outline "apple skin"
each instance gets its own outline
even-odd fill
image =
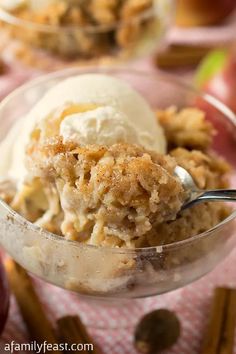
[[[203,60],[195,74],[195,87],[201,91],[215,97],[227,107],[231,109],[236,114],[236,46],[226,50],[216,50],[212,52]],[[219,110],[207,100],[202,98],[199,94],[195,100],[194,105],[206,113],[206,119],[212,122],[215,128],[218,133],[214,137],[212,147],[219,155],[226,156],[229,163],[236,168],[235,145],[236,134],[234,133],[234,129],[229,120],[225,119],[224,113]]]
[[[217,73],[203,86],[203,90],[219,99],[227,106],[236,113],[236,52],[233,52],[228,58],[224,68]]]
[[[230,122],[226,122],[223,114],[219,112],[216,108],[205,100],[200,97],[198,97],[194,103],[194,105],[204,112],[206,119],[212,123],[217,132],[217,134],[213,137],[213,141],[211,145],[211,149],[215,151],[220,156],[227,156],[227,160],[230,164],[236,168],[235,147],[235,140],[236,136],[232,135],[232,126]]]
[[[235,0],[177,0],[176,15],[176,24],[180,26],[185,26],[187,27],[192,26],[196,26],[213,25],[221,21],[229,15],[233,10],[236,6]]]
[[[1,255],[0,257],[0,336],[2,333],[7,319],[9,306],[9,288],[5,272],[3,265],[1,261]]]
[[[226,61],[221,69],[216,72],[210,79],[201,86],[201,90],[217,98],[235,113],[236,113],[236,51],[234,50],[227,56]],[[227,155],[229,163],[236,167],[235,148],[235,139],[232,135],[232,126],[223,119],[222,118],[222,114],[213,106],[206,101],[198,97],[195,103],[196,106],[205,112],[207,119],[212,122],[217,131],[220,132],[220,140],[217,134],[213,140],[213,149],[222,156]]]

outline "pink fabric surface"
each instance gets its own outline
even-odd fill
[[[212,272],[203,278],[183,288],[164,295],[142,300],[134,300],[132,305],[126,307],[124,310],[127,317],[136,315],[134,311],[145,304],[146,308],[151,309],[164,307],[175,311],[180,319],[182,327],[181,337],[176,345],[162,353],[171,354],[199,354],[205,327],[208,318],[209,308],[213,293],[213,289],[219,285],[224,285],[236,287],[236,276],[235,272],[236,256],[236,249],[229,257]],[[78,314],[89,311],[89,305],[82,301],[76,296],[64,290],[46,283],[38,279],[34,279],[36,289],[44,305],[50,320],[54,322],[56,318],[66,314]],[[90,327],[89,329],[92,335],[101,347],[104,354],[135,354],[136,352],[132,344],[133,332],[133,328],[129,328],[110,330],[97,329]],[[12,296],[8,321],[4,332],[0,340],[0,353],[4,353],[3,348],[3,344],[14,340],[18,343],[28,342],[27,332],[14,299]],[[24,73],[20,73],[12,69],[7,75],[0,78],[0,94],[1,98],[9,92],[16,86],[28,79],[31,74]],[[103,313],[103,319],[107,326],[113,321],[116,314],[112,308],[108,308]],[[149,64],[147,63],[142,65],[143,68],[150,68]],[[137,310],[137,321],[140,312]],[[96,324],[96,316],[92,319]],[[236,354],[236,346],[233,352]]]
[[[224,285],[236,287],[236,277],[235,273],[236,255],[236,250],[229,257],[212,272],[203,278],[179,290],[164,295],[142,300],[134,300],[142,307],[141,301],[147,302],[147,307],[158,308],[164,307],[175,311],[180,319],[182,327],[182,331],[181,336],[177,344],[170,349],[163,352],[163,354],[199,354],[208,317],[210,304],[214,288],[219,285]],[[35,285],[38,293],[44,305],[50,320],[55,321],[56,318],[66,314],[79,314],[84,311],[89,310],[89,305],[80,300],[74,295],[66,291],[45,283],[41,280],[35,279]],[[100,346],[105,354],[135,354],[136,352],[132,344],[133,334],[133,328],[118,329],[112,330],[102,330],[93,328],[89,328],[90,333]],[[10,313],[6,327],[0,342],[0,349],[3,344],[14,340],[18,343],[23,343],[27,342],[27,333],[25,327],[13,298],[11,300]],[[108,308],[104,315],[104,321],[106,321],[108,327],[110,322],[114,320],[112,309]],[[127,316],[134,316],[133,310],[126,306]],[[236,353],[236,346],[233,351]]]
[[[0,75],[0,102],[8,95],[14,90],[22,85],[29,80],[34,78],[39,75],[39,72],[35,72],[31,70],[23,70],[19,68],[8,66],[5,73],[2,75]]]

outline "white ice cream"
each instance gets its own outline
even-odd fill
[[[65,142],[72,141],[82,145],[95,144],[111,146],[112,144],[120,142],[127,142],[144,146],[152,150],[152,144],[153,142],[150,136],[147,132],[138,131],[134,124],[133,124],[124,113],[119,111],[111,106],[103,106],[87,112],[74,114],[65,118],[61,124],[60,129],[60,134],[63,138]]]
[[[85,74],[63,81],[48,91],[45,95],[24,118],[17,122],[8,136],[0,145],[2,160],[0,164],[0,175],[22,180],[26,174],[25,163],[25,148],[29,141],[31,132],[34,128],[36,123],[40,122],[51,113],[57,109],[63,108],[67,104],[93,104],[97,106],[86,112],[73,114],[65,117],[60,126],[60,133],[65,141],[71,140],[83,144],[98,144],[111,145],[118,142],[126,142],[141,145],[148,149],[154,150],[160,153],[166,153],[166,142],[162,128],[158,124],[154,113],[142,96],[126,83],[116,78],[100,74]]]

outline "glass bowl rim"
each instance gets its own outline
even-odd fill
[[[33,79],[17,88],[0,102],[0,114],[5,105],[17,96],[32,87],[35,87],[43,83],[60,77],[65,79],[74,74],[81,74],[93,72],[106,74],[111,73],[125,73],[135,75],[139,75],[153,79],[159,79],[164,80],[179,86],[197,95],[224,115],[224,117],[236,127],[236,115],[222,102],[213,96],[197,89],[196,89],[184,81],[170,74],[159,71],[154,72],[146,70],[134,69],[126,68],[122,66],[114,67],[98,66],[82,67],[75,68],[69,68],[40,76]],[[216,231],[221,229],[232,220],[236,218],[236,209],[224,220],[208,230],[184,240],[158,246],[143,247],[135,248],[104,247],[80,243],[79,241],[68,240],[61,236],[52,233],[32,223],[16,212],[7,204],[2,200],[0,198],[0,205],[15,219],[22,225],[44,237],[56,242],[71,244],[71,246],[87,249],[91,249],[103,251],[108,251],[120,254],[136,254],[137,252],[148,253],[150,252],[161,253],[190,245],[199,240],[212,235]]]
[[[0,20],[11,25],[21,27],[40,32],[52,33],[69,32],[76,30],[80,30],[88,34],[104,33],[110,31],[118,29],[127,24],[138,22],[149,19],[154,17],[158,17],[159,12],[157,7],[153,5],[153,8],[145,10],[139,15],[134,16],[132,19],[123,20],[119,20],[112,23],[113,24],[105,25],[100,24],[94,25],[78,26],[80,25],[68,26],[53,25],[43,24],[37,23],[29,20],[25,20],[21,18],[16,16],[12,13],[0,7]]]

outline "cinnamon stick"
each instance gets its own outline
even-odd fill
[[[222,333],[219,347],[218,354],[229,354],[233,353],[234,342],[234,338],[236,321],[236,290],[234,289],[230,289],[228,297],[228,304],[225,315],[224,326]]]
[[[222,325],[226,303],[226,301],[228,289],[222,288],[216,288],[215,293],[210,313],[209,322],[208,328],[205,334],[205,338],[204,340],[202,354],[213,354],[217,353]]]
[[[56,344],[57,340],[52,327],[44,312],[43,307],[34,289],[33,285],[29,276],[25,270],[19,265],[12,260],[5,260],[5,265],[11,290],[14,294],[22,316],[27,327],[31,340],[34,340],[38,343],[42,343],[46,341],[51,344]],[[61,353],[58,351],[53,351],[56,353]]]
[[[91,337],[88,333],[85,326],[84,325],[79,317],[80,316],[66,316],[57,320],[59,339],[61,343],[68,343],[69,345],[78,344],[92,344],[93,346],[93,353],[96,354],[101,354],[101,352],[97,345],[94,343]],[[81,353],[85,354],[89,353],[89,352],[84,345],[84,351],[78,350],[78,353]],[[69,348],[66,353],[70,352]]]
[[[5,73],[6,69],[6,67],[5,63],[1,57],[0,59],[0,75],[3,75]]]
[[[216,288],[210,314],[208,328],[205,334],[203,345],[202,354],[233,354],[234,334],[235,330],[236,318],[236,290],[231,289],[227,288]]]
[[[207,47],[191,46],[184,46],[172,45],[163,51],[158,53],[155,60],[156,65],[164,69],[169,69],[188,66],[197,65],[205,56],[211,49]]]

